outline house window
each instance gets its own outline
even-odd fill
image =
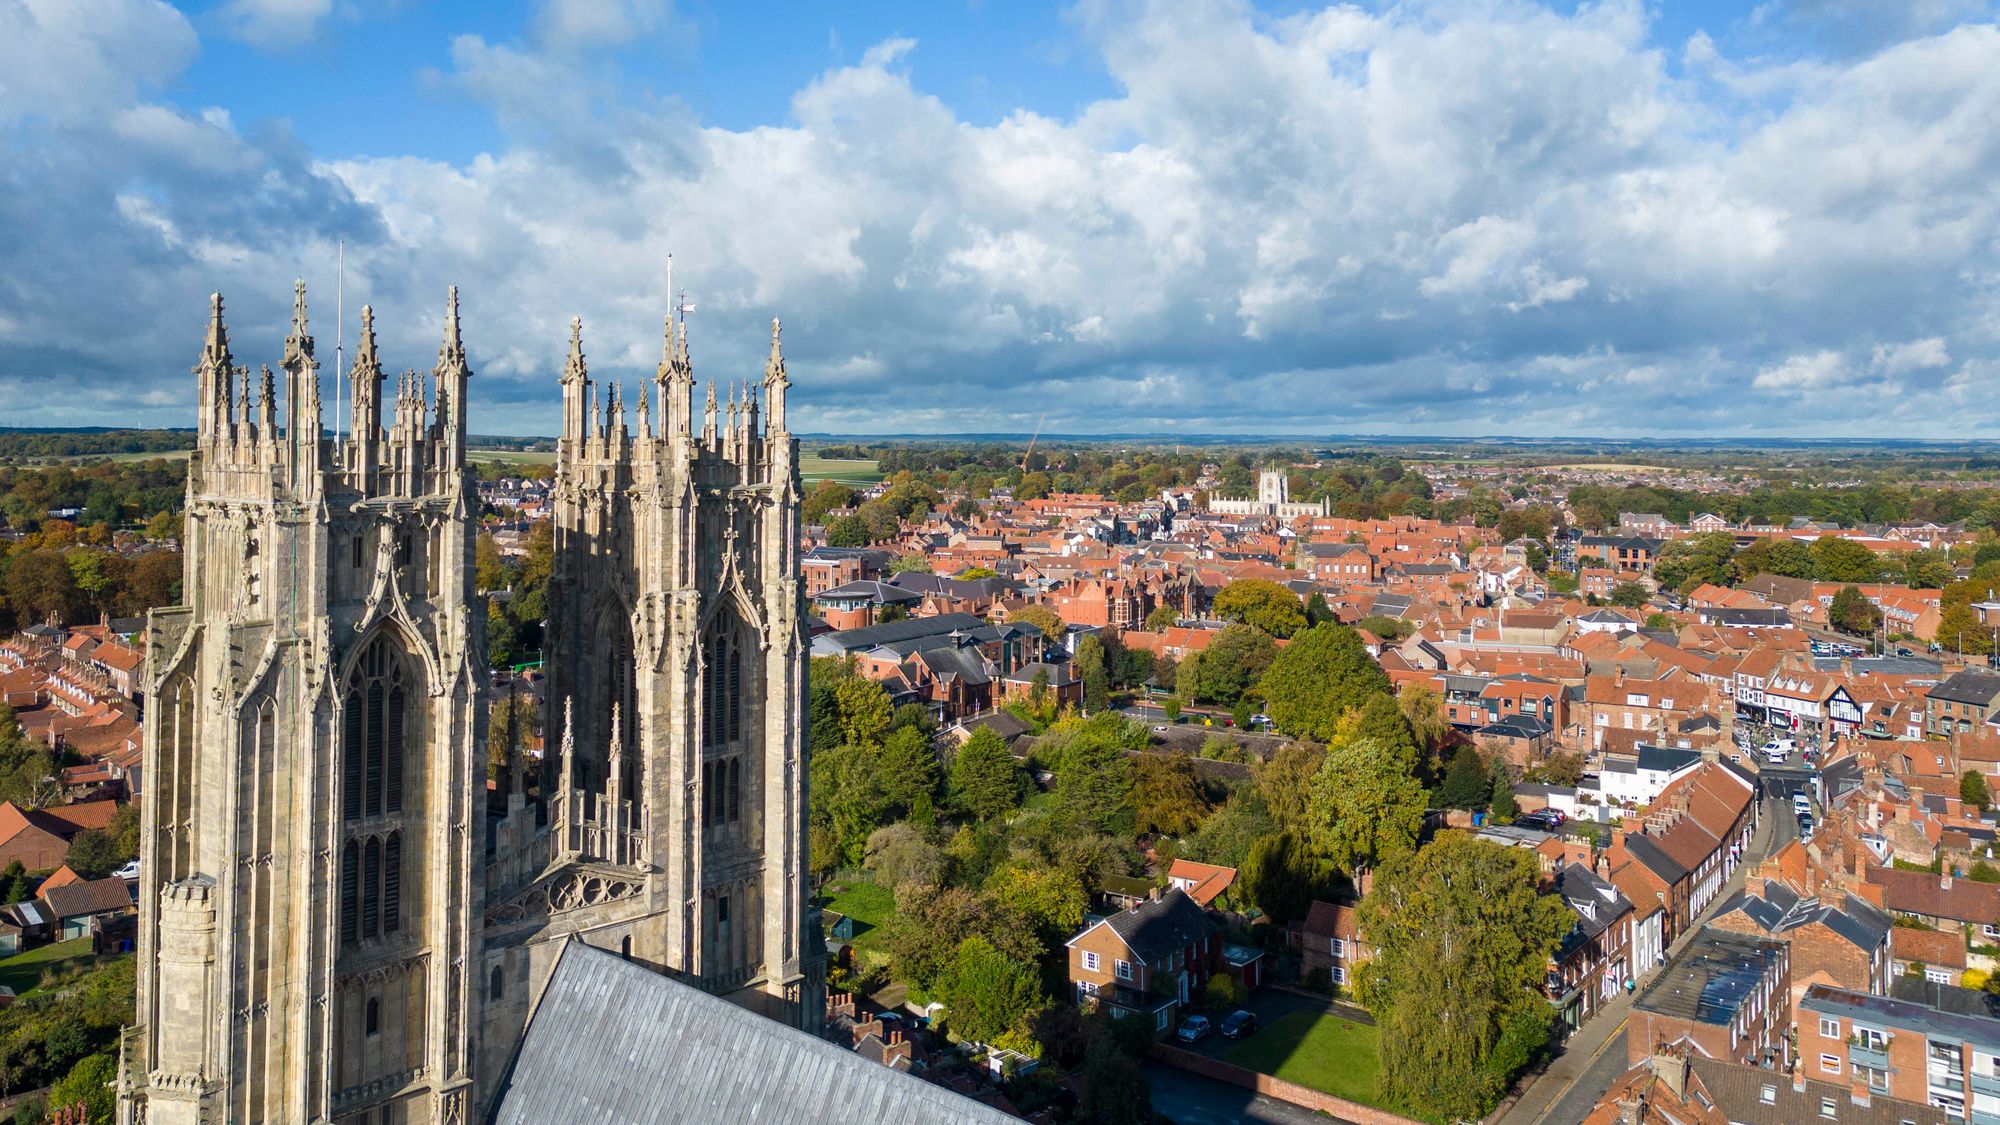
[[[1925,977],[1927,981],[1940,984],[1951,984],[1951,973],[1947,970],[1931,968],[1926,968]]]
[[[1853,1068],[1855,1077],[1864,1079],[1869,1088],[1878,1092],[1886,1092],[1888,1088],[1887,1070],[1865,1066],[1857,1065]]]
[[[1098,995],[1098,986],[1093,982],[1079,980],[1076,984],[1077,997],[1080,1002]]]
[[[497,1001],[503,999],[504,993],[504,972],[502,966],[496,966],[491,970],[489,986],[489,1001]]]
[[[1833,1118],[1836,1114],[1836,1103],[1835,1099],[1828,1097],[1823,1097],[1821,1101],[1820,1113],[1822,1117]]]
[[[1822,1017],[1819,1021],[1819,1034],[1826,1038],[1839,1038],[1839,1020]]]
[[[371,998],[367,1000],[365,1010],[365,1035],[372,1038],[379,1033],[379,1000]]]
[[[1134,979],[1134,971],[1132,963],[1119,958],[1115,963],[1115,972],[1118,979],[1129,981]]]
[[[1856,1025],[1853,1030],[1854,1035],[1861,1046],[1869,1050],[1880,1051],[1886,1050],[1886,1036],[1883,1030]]]
[[[1335,937],[1330,942],[1330,950],[1333,957],[1344,959],[1346,955],[1344,939]]]
[[[1164,1031],[1168,1028],[1169,1022],[1169,1010],[1163,1007],[1156,1014],[1156,1030],[1160,1031]]]
[[[1839,1074],[1841,1070],[1841,1061],[1838,1056],[1830,1054],[1821,1054],[1820,1059],[1820,1066],[1822,1071],[1832,1074]]]
[[[1348,976],[1347,971],[1344,966],[1336,965],[1332,967],[1331,974],[1332,980],[1336,983],[1344,985],[1348,982]]]
[[[1759,1099],[1760,1103],[1764,1105],[1774,1105],[1776,1089],[1774,1085],[1770,1084],[1764,1084],[1760,1086]]]
[[[1085,950],[1081,952],[1081,965],[1084,970],[1094,972],[1100,971],[1100,959],[1097,953]]]
[[[2000,938],[2000,925],[1990,924],[1982,924],[1982,931],[1983,935],[1990,938]]]

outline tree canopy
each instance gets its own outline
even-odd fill
[[[1331,738],[1340,719],[1375,696],[1386,696],[1391,688],[1386,675],[1370,655],[1353,629],[1336,623],[1325,623],[1303,631],[1272,658],[1260,684],[1273,725],[1285,734],[1325,741]]]
[[[1514,1073],[1526,1065],[1545,1041],[1551,1014],[1537,990],[1557,941],[1575,921],[1560,897],[1537,893],[1539,870],[1533,852],[1490,844],[1462,831],[1445,831],[1424,849],[1383,866],[1360,910],[1360,925],[1378,955],[1361,968],[1358,994],[1381,1027],[1381,1090],[1391,1101],[1437,1119],[1473,1119],[1487,1113]]]
[[[1298,595],[1284,585],[1265,579],[1239,579],[1229,583],[1213,599],[1214,614],[1225,620],[1254,626],[1277,638],[1289,638],[1307,625],[1303,604]]]

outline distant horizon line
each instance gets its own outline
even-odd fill
[[[1661,436],[1629,437],[1581,434],[1548,436],[1352,433],[1258,435],[1249,433],[1130,431],[1081,432],[967,431],[876,433],[794,431],[801,441],[867,443],[971,442],[1023,444],[1031,440],[1098,444],[1119,442],[1155,445],[1265,445],[1355,444],[1395,446],[1422,444],[1502,446],[1529,448],[1574,445],[1598,445],[1641,448],[1698,447],[1708,449],[1761,448],[1869,447],[1923,449],[2000,448],[2000,438],[1932,438],[1749,436]],[[0,426],[0,434],[37,434],[194,433],[194,426]],[[556,441],[561,435],[552,433],[503,434],[469,434],[468,450],[479,450],[481,442]]]

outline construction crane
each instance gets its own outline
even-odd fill
[[[1039,431],[1046,417],[1045,413],[1039,416],[1029,444],[1022,460],[1021,469],[1024,474],[1030,471],[1029,464],[1034,448],[1039,436]]]

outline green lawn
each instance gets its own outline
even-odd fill
[[[864,485],[876,483],[883,479],[884,474],[879,471],[877,461],[870,460],[827,459],[811,451],[802,451],[799,463],[800,474],[807,483],[822,480],[832,480],[851,485]]]
[[[1223,1056],[1227,1061],[1326,1093],[1366,1105],[1380,1105],[1376,1084],[1379,1067],[1378,1030],[1375,1026],[1308,1011],[1295,1011],[1281,1017],[1229,1048]]]
[[[878,964],[886,964],[888,956],[883,928],[895,913],[894,892],[863,880],[851,879],[843,881],[843,890],[828,903],[828,907],[853,919],[855,935],[851,943],[857,969]]]
[[[57,962],[79,957],[87,958],[91,956],[91,939],[87,937],[42,946],[0,961],[0,984],[12,987],[17,994],[26,994],[38,984],[44,970],[55,967]]]

